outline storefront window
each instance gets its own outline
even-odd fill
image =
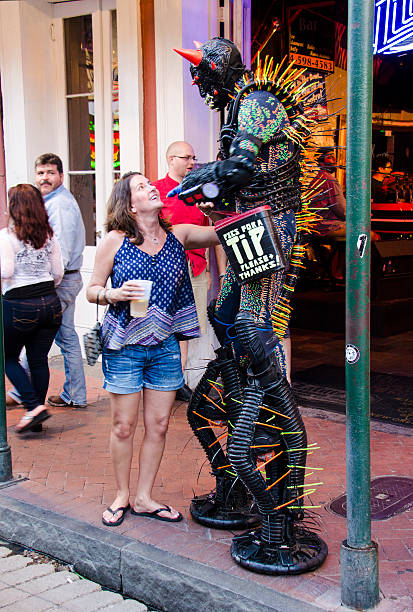
[[[112,22],[112,103],[113,125],[113,174],[114,182],[120,178],[120,152],[119,129],[119,110],[118,65],[117,32],[116,10],[111,12]]]
[[[68,123],[69,155],[69,165],[68,172],[70,179],[70,189],[77,201],[81,210],[86,229],[86,245],[95,245],[96,211],[95,182],[95,146],[94,77],[92,15],[84,15],[64,20],[66,63],[66,88]]]
[[[112,9],[109,13],[101,12],[64,19],[67,115],[68,119],[69,166],[66,170],[70,180],[70,189],[79,203],[86,229],[86,242],[88,246],[96,246],[96,229],[100,235],[104,217],[104,213],[112,182],[120,178],[119,108],[118,75],[117,26],[116,11]],[[97,41],[110,40],[110,48],[101,48]],[[96,210],[98,204],[98,215]]]

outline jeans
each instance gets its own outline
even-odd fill
[[[55,340],[61,351],[64,360],[65,376],[65,381],[61,395],[62,399],[66,402],[78,405],[86,405],[86,386],[81,349],[77,333],[75,329],[74,318],[75,304],[76,298],[82,287],[82,281],[80,272],[64,276],[62,281],[58,287],[56,287],[56,292],[61,302],[62,310],[62,321]],[[7,393],[19,403],[20,397],[15,388]],[[22,366],[27,370],[25,357],[21,361]]]
[[[75,327],[74,318],[76,298],[83,286],[80,272],[64,276],[62,281],[56,290],[62,305],[62,322],[55,339],[56,344],[60,349],[64,360],[65,376],[65,381],[61,397],[65,402],[80,405],[86,405],[86,385],[83,364],[81,349],[78,336]]]
[[[6,374],[19,393],[22,402],[25,407],[29,411],[44,403],[49,383],[48,353],[58,330],[62,319],[60,301],[56,294],[46,296],[11,300],[4,299],[3,304],[5,367]],[[24,346],[31,375],[31,379],[19,361],[20,352]]]
[[[140,392],[143,387],[163,391],[175,391],[184,385],[179,344],[177,338],[173,334],[165,340],[155,345],[144,346],[136,344],[123,346],[120,350],[104,348],[102,362],[104,377],[104,388],[112,393],[125,394]]]

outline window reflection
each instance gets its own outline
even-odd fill
[[[66,63],[66,91],[67,95],[93,93],[94,89],[93,48],[92,23],[92,15],[84,15],[78,17],[70,18],[64,20],[65,43]]]
[[[100,109],[104,100],[111,99],[112,123],[104,126],[105,134],[98,133],[98,137],[108,143],[109,129],[112,152],[106,151],[99,162],[106,165],[98,168],[98,178],[111,172],[114,182],[120,178],[119,100],[118,81],[118,56],[116,11],[111,11],[112,58],[111,75],[111,86],[104,90],[94,91],[94,69],[101,70],[101,58],[94,56],[93,45],[92,15],[85,15],[64,19],[66,78],[66,93],[68,124],[69,158],[69,166],[66,170],[70,178],[70,189],[79,204],[85,225],[87,245],[92,246],[96,245],[96,132],[95,100],[98,99]],[[99,184],[98,193],[105,193],[104,188]],[[94,34],[100,36],[100,30]],[[98,145],[102,146],[102,142],[98,140]]]
[[[92,15],[84,15],[64,20],[67,98],[69,157],[69,163],[70,189],[79,204],[86,230],[86,245],[95,245],[96,213],[95,182],[94,169],[95,171],[94,90]]]
[[[120,152],[119,129],[119,99],[118,76],[118,56],[117,33],[117,22],[116,11],[111,11],[112,19],[112,104],[113,126],[113,170],[115,171],[120,169]]]

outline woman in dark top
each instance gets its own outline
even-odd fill
[[[61,304],[54,287],[63,279],[63,263],[59,244],[53,234],[42,197],[38,189],[29,184],[19,184],[9,190],[8,226],[0,231],[0,247],[3,301],[3,314],[6,375],[16,388],[27,411],[16,428],[18,433],[29,430],[38,431],[40,424],[50,416],[44,404],[49,382],[48,354],[61,322]],[[20,364],[19,358],[22,347],[25,347],[31,378]]]
[[[131,513],[140,516],[148,516],[169,522],[178,522],[183,516],[171,507],[160,504],[152,498],[152,491],[163,453],[170,414],[177,390],[184,384],[178,341],[200,336],[194,300],[184,250],[216,245],[218,240],[213,228],[184,224],[172,227],[158,215],[162,207],[158,190],[141,174],[136,172],[124,175],[114,187],[109,203],[106,228],[108,232],[98,246],[93,273],[87,291],[87,297],[90,302],[110,305],[103,324],[104,347],[103,356],[104,387],[110,392],[112,415],[110,446],[118,492],[113,503],[105,510],[102,519],[104,525],[115,526],[121,523],[129,506],[130,471],[133,452],[133,439],[137,423],[139,403],[143,392],[143,415],[145,432],[140,451],[138,486]],[[130,301],[142,299],[143,291],[142,280],[153,281],[147,313],[139,317],[131,316]],[[104,287],[111,276],[111,289]]]

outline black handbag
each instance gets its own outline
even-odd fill
[[[103,341],[101,324],[99,321],[98,300],[99,296],[99,292],[98,291],[96,302],[97,307],[96,322],[92,329],[88,332],[83,335],[83,340],[86,357],[87,364],[91,366],[95,365],[96,361],[98,360],[99,356],[102,352],[103,346]]]

